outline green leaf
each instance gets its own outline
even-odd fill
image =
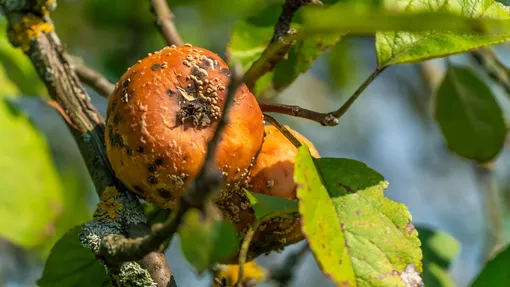
[[[181,238],[182,249],[183,253],[187,259],[197,270],[200,273],[204,272],[207,268],[211,267],[214,263],[230,257],[236,252],[238,243],[235,229],[231,222],[225,221],[220,221],[215,219],[211,216],[204,216],[198,209],[190,209],[184,217],[183,222],[180,226],[178,231]]]
[[[453,280],[450,276],[448,272],[436,264],[434,263],[430,263],[424,267],[423,277],[423,281],[426,287],[457,287],[456,283]],[[427,278],[427,276],[434,276],[434,279]],[[427,275],[427,269],[429,274],[431,275]]]
[[[356,192],[369,187],[377,185],[384,180],[383,176],[370,168],[365,163],[350,159],[326,158],[319,159],[314,159],[314,162],[321,173],[323,183],[332,198]]]
[[[340,223],[328,192],[322,183],[308,148],[305,144],[298,149],[298,153],[296,157],[294,177],[295,181],[298,185],[297,194],[299,201],[299,209],[302,219],[302,230],[322,270],[331,280],[340,285],[347,286],[356,286],[356,278],[354,272],[353,263],[351,259]]]
[[[39,250],[42,259],[46,260],[56,242],[70,229],[78,225],[83,224],[92,219],[92,210],[90,208],[88,199],[93,187],[90,181],[88,173],[77,173],[75,164],[59,168],[60,179],[62,186],[62,200],[62,211],[59,215],[55,223],[55,228],[53,236],[45,241],[43,247]]]
[[[0,153],[0,217],[0,236],[14,243],[28,248],[39,246],[52,236],[55,222],[63,207],[62,190],[60,181],[52,161],[49,149],[45,140],[32,124],[26,115],[21,112],[16,105],[4,98],[0,97]]]
[[[258,220],[268,216],[280,214],[290,214],[298,212],[298,201],[290,200],[274,196],[266,195],[267,194],[253,193],[245,190],[248,198],[255,212],[256,218]]]
[[[6,31],[7,29],[5,19],[0,19],[0,62],[2,67],[9,73],[6,73],[7,77],[18,87],[19,91],[17,95],[40,96],[47,96],[47,91],[29,58],[25,55],[21,49],[13,47],[7,38]],[[1,91],[0,93],[5,94],[5,91]]]
[[[356,48],[355,43],[348,37],[343,39],[330,49],[330,55],[328,63],[329,72],[333,85],[337,88],[343,88],[355,83],[357,79],[357,72],[358,72],[356,59],[354,51]]]
[[[256,84],[253,92],[257,96],[266,95],[283,90],[289,85],[302,73],[306,72],[311,66],[314,60],[324,52],[328,48],[340,40],[340,33],[330,35],[311,35],[296,42],[289,52],[286,59],[277,64],[273,71],[263,76]],[[262,54],[272,37],[275,25],[281,12],[281,4],[277,4],[269,7],[260,12],[257,16],[241,21],[236,22],[231,32],[231,38],[227,48],[229,54],[231,63],[240,62],[245,73],[250,67]],[[296,15],[292,27],[298,30],[302,28],[299,15]]]
[[[37,282],[39,287],[64,287],[107,286],[111,286],[110,279],[106,273],[103,265],[97,260],[92,252],[81,244],[79,240],[80,225],[67,232],[56,244],[53,248],[46,262],[42,276]]]
[[[504,144],[506,129],[502,112],[489,87],[470,69],[450,65],[444,79],[437,92],[435,107],[435,116],[440,126],[449,148],[460,156],[483,163],[492,160],[498,155]]]
[[[349,286],[406,286],[399,275],[408,267],[415,267],[419,273],[422,269],[420,243],[415,229],[411,222],[412,218],[405,205],[390,200],[384,197],[383,192],[387,185],[382,176],[362,163],[348,159],[335,159],[331,158],[313,159],[305,145],[299,149],[295,165],[295,180],[299,185],[297,193],[300,203],[300,209],[303,225],[303,231],[312,249],[324,272],[338,284]]]
[[[423,261],[422,259],[424,270],[422,276],[425,286],[430,287],[452,287],[456,286],[447,271],[450,265],[450,263],[457,255],[460,249],[459,242],[447,234],[442,232],[436,232],[424,227],[417,227],[419,238],[422,243]]]
[[[510,39],[510,33],[506,23],[501,31],[487,35],[471,33],[456,33],[444,31],[438,31],[412,32],[396,31],[376,33],[376,45],[379,68],[395,64],[417,62],[459,53],[485,46],[496,44]],[[476,1],[464,0],[439,1],[435,0],[386,0],[387,6],[398,7],[399,11],[412,12],[433,12],[450,13],[476,19],[495,19],[506,20],[510,19],[510,13],[507,7],[500,3],[492,0]],[[440,23],[436,21],[422,21],[415,19],[416,23],[423,23],[427,25]],[[451,19],[450,24],[462,23],[462,21]]]
[[[1,64],[0,67],[0,87],[3,87],[0,91],[0,97],[11,97],[16,96],[20,94],[20,92],[18,88],[9,78],[3,66]]]
[[[477,277],[471,287],[483,287],[487,286],[494,287],[503,287],[510,286],[510,278],[508,270],[508,266],[510,266],[510,248],[508,245],[505,249],[500,252],[492,259],[488,262],[481,272]]]

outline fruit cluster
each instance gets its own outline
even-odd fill
[[[212,138],[226,101],[226,90],[231,74],[227,64],[216,53],[200,48],[187,45],[168,47],[149,55],[128,69],[119,81],[109,99],[107,113],[105,137],[108,158],[118,178],[129,188],[147,201],[163,208],[173,208],[184,191],[197,175],[205,159],[208,141]],[[223,176],[222,191],[214,201],[226,218],[234,223],[241,239],[255,219],[254,212],[243,189],[294,200],[296,196],[296,185],[293,180],[294,157],[297,150],[278,130],[271,126],[264,126],[263,116],[256,99],[246,86],[242,85],[238,90],[228,116],[228,123],[218,144],[216,163]],[[249,258],[303,240],[299,220],[275,218],[260,226],[254,236],[250,250]],[[300,134],[291,130],[296,137],[309,146],[313,155],[319,156],[312,144]]]

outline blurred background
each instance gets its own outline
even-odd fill
[[[435,85],[441,81],[445,66],[445,58],[421,64],[392,66],[381,74],[369,87],[336,127],[321,127],[315,122],[283,116],[276,117],[313,141],[323,157],[343,157],[361,160],[380,173],[390,182],[386,196],[407,205],[417,226],[448,234],[441,245],[451,261],[447,270],[456,286],[467,286],[478,273],[494,248],[507,243],[510,238],[510,201],[509,152],[505,149],[494,164],[493,172],[489,172],[455,155],[448,150],[440,130],[432,115],[431,104]],[[19,50],[11,48],[5,35],[5,21],[0,17],[0,95],[5,101],[1,108],[30,116],[17,115],[15,121],[29,121],[33,126],[19,135],[15,129],[0,132],[0,220],[1,228],[19,234],[12,236],[0,232],[0,286],[35,286],[52,245],[70,228],[90,219],[98,199],[76,146],[60,116],[39,97],[46,93],[30,63]],[[153,23],[148,1],[125,0],[121,6],[118,1],[96,0],[60,0],[53,16],[57,31],[69,52],[80,57],[91,67],[101,72],[114,83],[128,67],[149,53],[164,47],[164,43]],[[375,68],[376,61],[373,37],[346,37],[316,60],[311,69],[272,100],[324,112],[340,106]],[[186,42],[209,49],[223,56],[233,23],[254,15],[270,5],[279,4],[281,0],[207,1],[169,0],[180,34]],[[181,254],[179,241],[176,237],[166,254],[179,286],[208,286],[210,276],[197,276]],[[321,273],[310,253],[296,271],[292,286],[333,286]],[[286,255],[300,248],[298,244],[286,249],[283,253],[260,257],[257,261],[270,268],[279,264]],[[508,98],[503,89],[490,84],[508,118]],[[486,78],[474,61],[466,55],[458,55],[449,59],[462,65],[471,66]],[[93,102],[104,115],[107,101],[88,88]],[[504,62],[510,63],[509,46],[501,45],[495,49]],[[20,157],[12,161],[12,151],[21,144],[25,146]],[[13,120],[0,116],[0,130]],[[14,135],[21,139],[8,144]],[[24,201],[22,205],[13,206],[15,201]]]

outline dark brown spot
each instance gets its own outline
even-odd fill
[[[361,211],[360,210],[356,210],[355,212],[358,217],[361,213]]]
[[[148,179],[149,184],[154,185],[158,183],[158,181],[156,177],[152,176],[151,175]]]
[[[132,156],[133,154],[133,152],[131,148],[127,147],[126,148],[126,152],[128,156]]]
[[[159,166],[160,165],[164,164],[163,163],[163,159],[159,157],[155,159],[154,164]]]
[[[135,150],[139,153],[143,153],[144,151],[144,150],[143,146],[140,146]]]
[[[119,114],[115,114],[113,118],[113,121],[116,126],[120,121],[120,116]]]
[[[134,185],[133,187],[136,191],[140,193],[144,193],[144,191],[142,187],[138,185]]]
[[[162,69],[161,65],[159,64],[153,64],[151,68],[152,71],[158,71]]]
[[[166,199],[172,199],[172,195],[169,190],[162,188],[158,188],[157,191],[161,197],[165,198]]]
[[[169,90],[166,91],[167,95],[171,97],[175,96],[175,91],[169,89]]]
[[[148,171],[152,173],[156,171],[156,166],[152,164],[149,164],[147,170],[148,168]]]
[[[128,79],[124,81],[122,86],[124,87],[122,88],[127,88],[129,86],[130,80],[131,79]]]
[[[112,104],[111,108],[114,109],[115,109],[115,108],[117,104],[117,100],[113,100],[112,103]]]
[[[113,145],[122,148],[124,145],[123,140],[120,134],[121,133],[115,132],[117,133],[114,133],[110,141],[112,146]]]

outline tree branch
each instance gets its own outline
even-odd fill
[[[278,62],[285,58],[290,49],[294,45],[295,41],[301,39],[304,35],[290,28],[291,23],[295,13],[302,5],[311,4],[322,5],[321,0],[286,0],[282,7],[282,11],[276,24],[275,23],[274,33],[268,45],[258,60],[254,62],[245,74],[244,81],[250,90],[254,88],[256,81],[265,74],[272,71]]]
[[[164,37],[168,46],[174,45],[179,46],[185,45],[176,28],[173,20],[174,16],[167,4],[166,0],[150,0],[151,6],[151,11],[155,17],[155,23]]]
[[[65,55],[67,60],[71,63],[71,66],[77,75],[81,82],[90,87],[100,95],[106,98],[113,92],[115,88],[115,84],[109,81],[105,76],[89,67],[80,59],[66,55]]]
[[[136,199],[129,192],[114,176],[108,161],[104,147],[104,122],[100,115],[90,102],[89,98],[69,63],[64,57],[61,42],[54,29],[49,13],[56,6],[54,1],[42,1],[0,0],[0,7],[9,22],[8,33],[9,39],[13,46],[22,48],[34,65],[40,77],[47,87],[51,98],[50,102],[61,114],[70,129],[84,159],[97,191],[99,195],[108,190],[118,190],[118,196],[124,204],[124,208],[118,212],[119,221],[111,220],[106,222],[109,226],[88,229],[120,233],[126,233],[128,237],[132,233],[144,233],[145,219]],[[167,286],[172,275],[163,254],[152,253],[143,258],[139,263],[148,267],[157,265],[159,269],[157,276],[152,275],[146,280],[152,284],[156,283],[162,286]],[[113,280],[119,279],[129,284],[123,276],[123,267],[137,267],[139,271],[149,273],[136,262],[128,262],[122,266],[114,266],[105,261]],[[92,232],[86,235],[92,238],[97,234]],[[166,272],[166,278],[160,276],[162,272]]]
[[[318,5],[323,5],[320,0],[286,0],[282,7],[282,11],[276,24],[275,23],[274,33],[270,43],[277,41],[281,37],[288,34],[291,30],[290,26],[293,18],[298,9],[303,5],[313,4]]]
[[[152,233],[139,238],[132,239],[119,235],[111,235],[104,237],[101,241],[100,247],[97,251],[97,255],[108,258],[113,261],[121,262],[128,260],[137,260],[146,254],[151,251],[158,250],[161,244],[174,235],[183,218],[184,214],[191,208],[202,208],[207,199],[219,190],[221,182],[221,176],[215,162],[216,150],[224,129],[228,121],[228,113],[233,102],[237,91],[242,82],[242,78],[239,67],[234,66],[232,70],[232,77],[228,87],[225,106],[212,139],[208,142],[207,149],[207,155],[201,170],[190,186],[180,199],[179,205],[175,211],[159,228],[155,229]]]

